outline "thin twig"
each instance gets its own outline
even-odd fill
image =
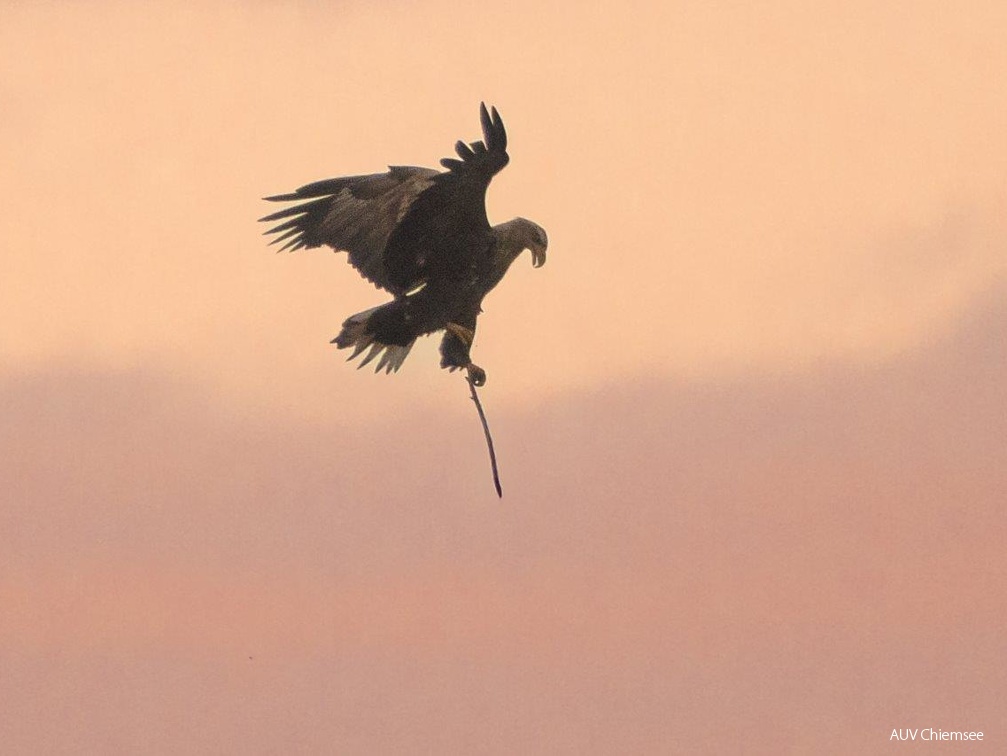
[[[492,439],[486,418],[473,381],[470,377],[465,377],[469,384],[472,400],[474,401],[482,424],[488,448],[491,464],[494,484],[498,497],[502,498],[502,488],[499,478],[496,458]]]

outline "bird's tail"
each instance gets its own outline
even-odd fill
[[[379,373],[383,368],[387,374],[398,370],[409,353],[415,341],[415,337],[405,345],[389,344],[381,342],[370,327],[372,316],[382,309],[397,304],[392,302],[385,305],[372,308],[350,316],[343,324],[341,332],[332,342],[340,349],[353,347],[353,351],[347,360],[353,360],[369,347],[369,350],[360,363],[358,369],[380,356],[374,371]]]

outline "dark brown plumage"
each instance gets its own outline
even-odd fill
[[[393,165],[387,173],[330,179],[309,184],[292,193],[267,197],[268,201],[299,202],[259,220],[279,223],[268,230],[285,251],[326,245],[348,253],[349,262],[369,281],[393,294],[393,301],[349,317],[333,342],[340,348],[354,348],[349,360],[367,350],[360,367],[377,358],[376,370],[397,371],[418,336],[443,330],[441,366],[449,369],[466,368],[477,386],[485,382],[485,373],[471,362],[469,353],[483,299],[503,278],[512,261],[526,248],[531,251],[535,268],[544,263],[548,241],[544,229],[522,217],[491,227],[485,209],[485,194],[492,177],[508,164],[506,129],[495,108],[488,111],[483,103],[480,112],[484,141],[455,144],[458,157],[441,160],[444,171]]]

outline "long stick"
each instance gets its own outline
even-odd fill
[[[484,432],[488,448],[491,464],[494,484],[498,497],[502,498],[502,488],[499,478],[496,458],[492,439],[486,418],[480,401],[477,394],[475,384],[470,377],[465,377],[470,387],[471,397],[475,403]]]

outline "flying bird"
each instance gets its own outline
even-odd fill
[[[491,178],[508,164],[507,135],[498,111],[480,104],[483,140],[467,144],[459,140],[454,147],[459,158],[441,159],[442,171],[412,166],[390,166],[386,173],[328,179],[305,185],[291,193],[265,197],[267,201],[299,203],[259,219],[265,222],[282,221],[264,233],[277,235],[270,244],[282,243],[281,251],[326,246],[348,253],[348,261],[369,281],[393,295],[392,301],[350,316],[333,342],[339,349],[352,348],[351,360],[364,353],[359,368],[377,359],[375,371],[398,371],[418,336],[445,331],[440,347],[441,367],[451,370],[465,369],[473,385],[484,385],[486,372],[471,362],[470,353],[483,298],[500,282],[515,259],[527,248],[537,269],[546,261],[547,233],[537,224],[520,217],[491,227],[484,201]]]

